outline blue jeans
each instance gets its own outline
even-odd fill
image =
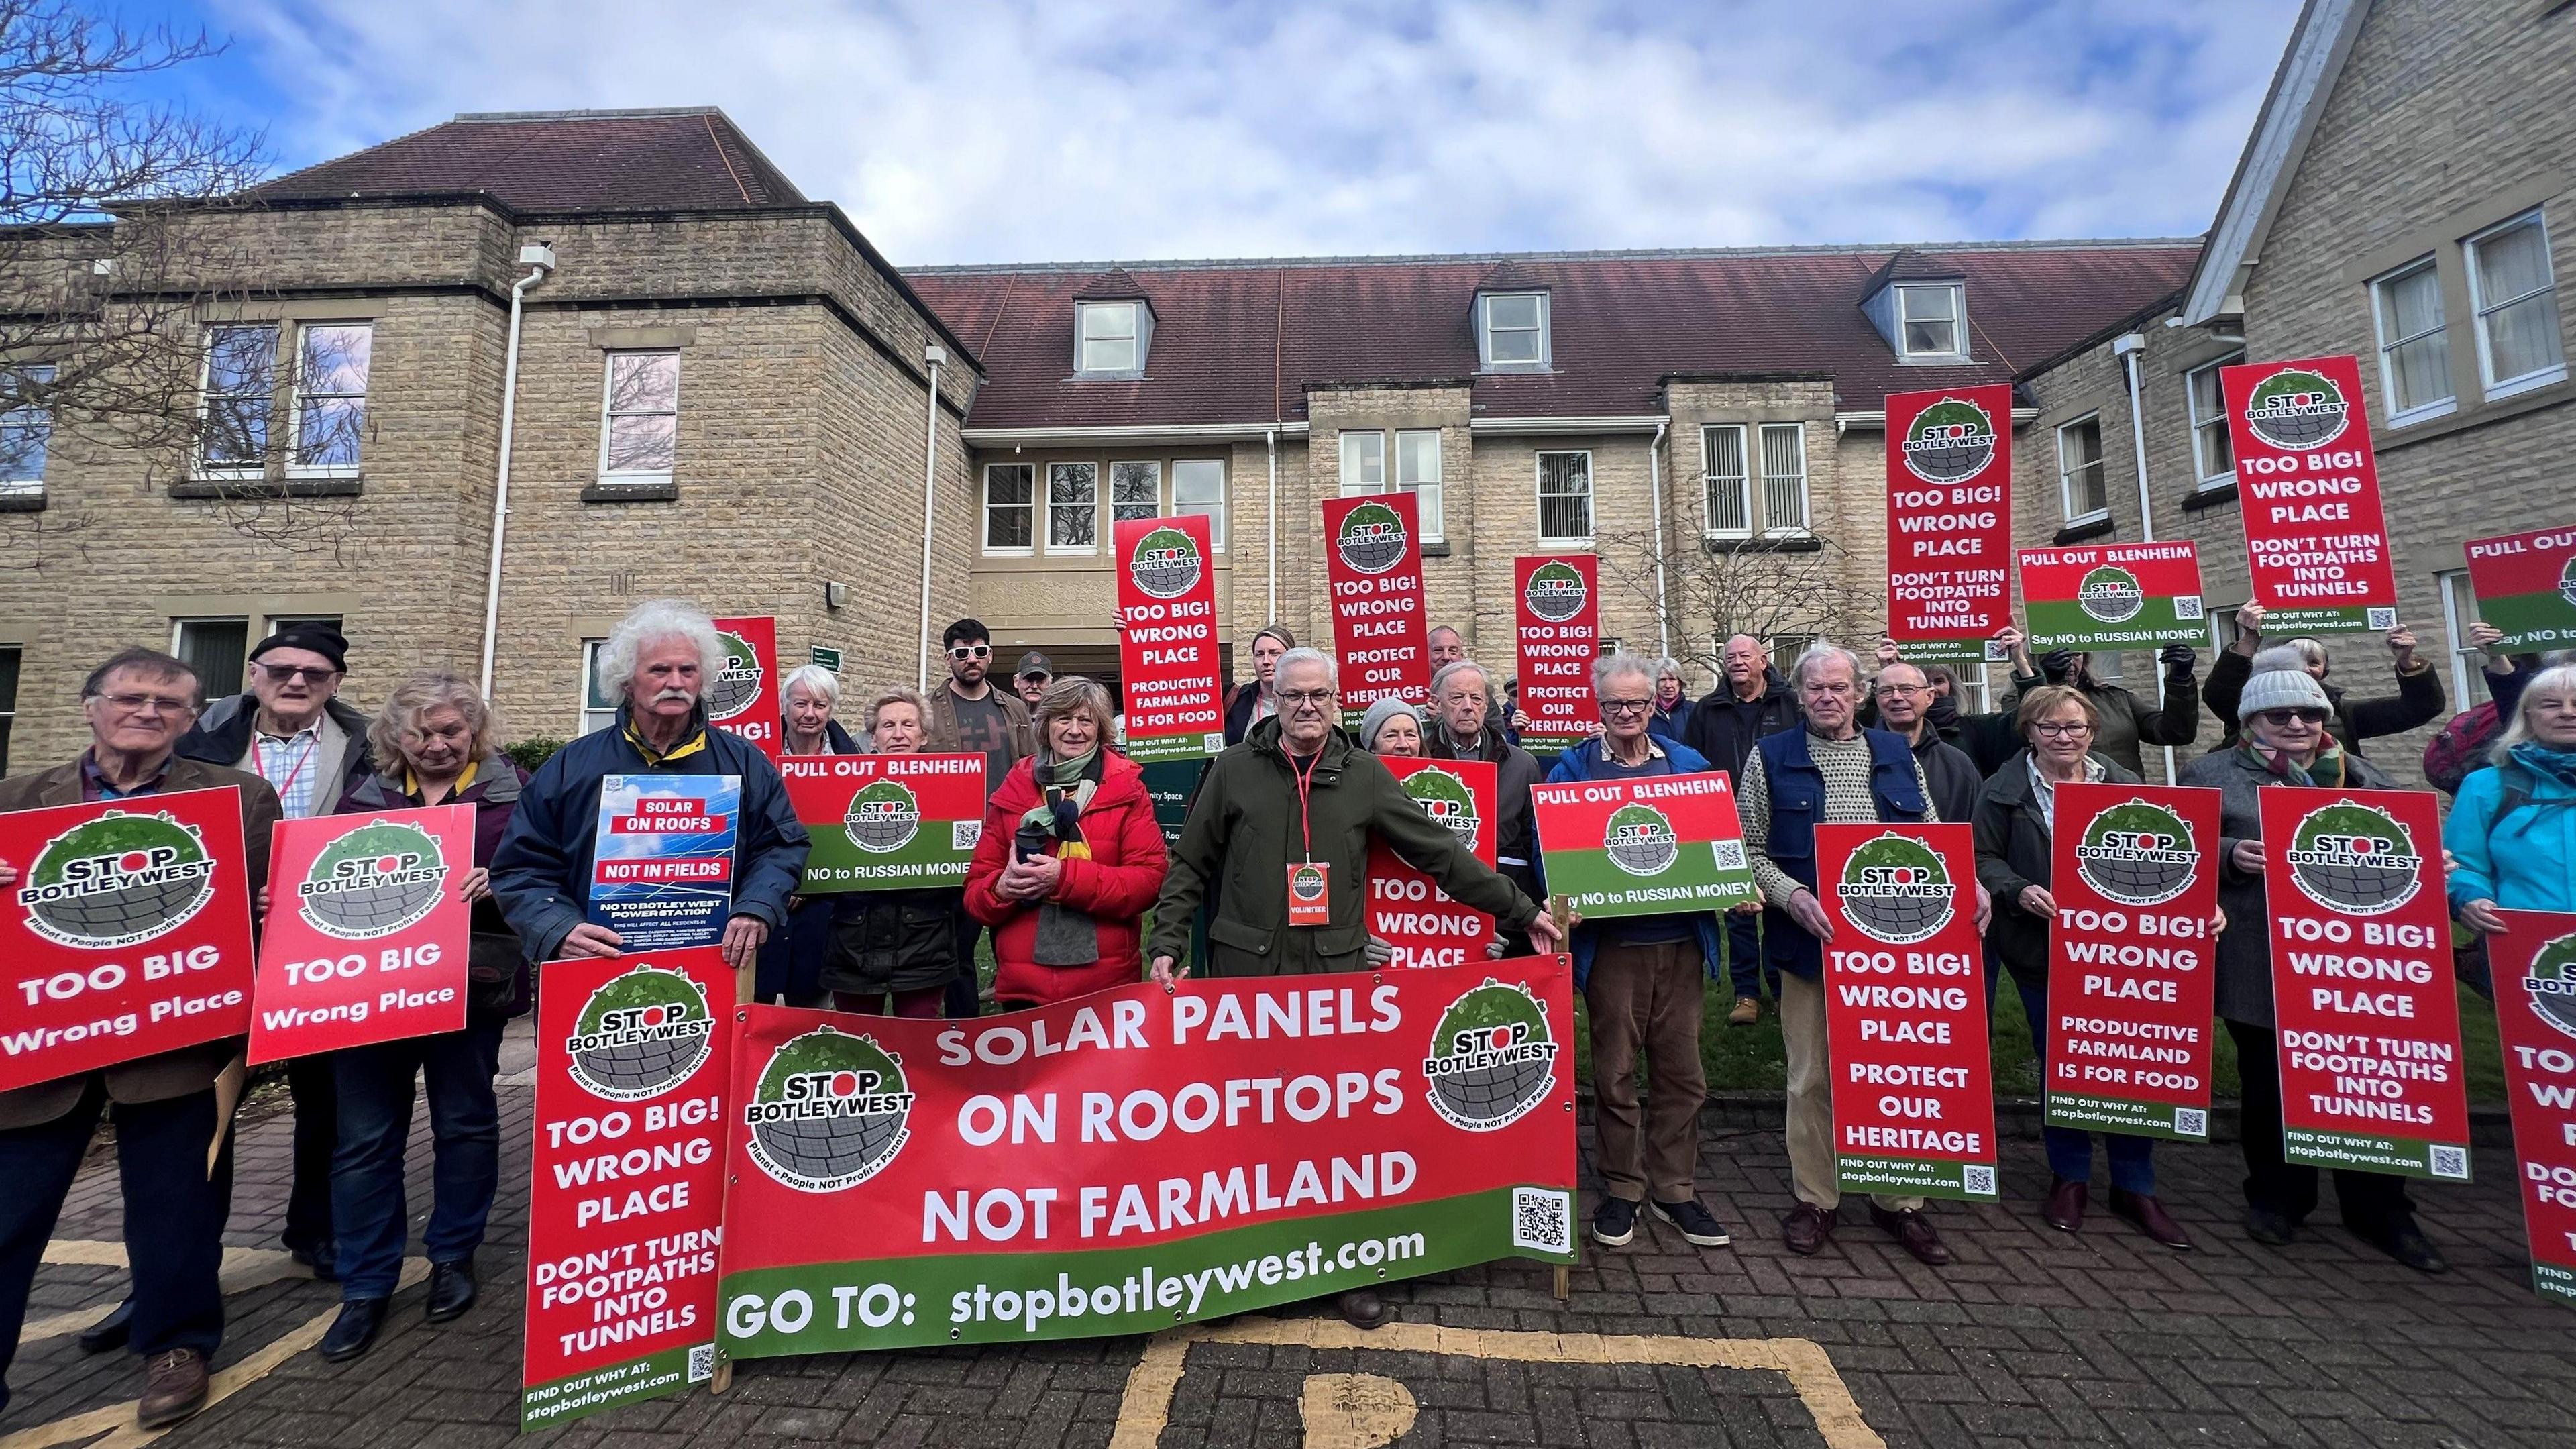
[[[1775,1001],[1779,996],[1779,971],[1762,960],[1759,934],[1762,918],[1759,913],[1737,913],[1729,910],[1723,914],[1728,974],[1734,997],[1760,999],[1766,980]]]
[[[390,1298],[399,1276],[408,1225],[404,1165],[412,1112],[416,1068],[425,1082],[435,1153],[433,1206],[423,1233],[423,1252],[433,1264],[468,1262],[483,1238],[499,1175],[497,1103],[494,1090],[503,1023],[474,1023],[459,1031],[341,1050],[334,1058],[339,1100],[338,1140],[331,1173],[343,1301]]]
[[[2102,1134],[2113,1188],[2140,1195],[2154,1195],[2156,1188],[2152,1154],[2154,1138],[2106,1132]],[[2043,1128],[2043,1137],[2052,1173],[2060,1179],[2087,1183],[2092,1175],[2091,1135],[2082,1130],[2049,1126]],[[2042,1082],[2047,1082],[2048,1013],[2045,990],[2015,982],[2030,1025],[2035,1054],[2040,1058]]]

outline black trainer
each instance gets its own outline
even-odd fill
[[[1690,1244],[1703,1247],[1725,1247],[1731,1245],[1731,1237],[1708,1210],[1693,1197],[1672,1203],[1656,1200],[1653,1205],[1656,1215],[1675,1227]]]
[[[1627,1246],[1633,1239],[1639,1204],[1613,1197],[1604,1200],[1593,1216],[1590,1232],[1596,1241],[1608,1246]]]

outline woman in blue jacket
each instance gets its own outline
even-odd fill
[[[2512,724],[2494,748],[2494,765],[2470,774],[2462,784],[2444,830],[2444,845],[2452,860],[2447,892],[2456,916],[2474,930],[2491,935],[2503,929],[2498,908],[2576,912],[2576,665],[2561,664],[2541,671],[2525,686]]]

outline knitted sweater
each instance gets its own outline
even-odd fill
[[[1807,739],[1809,753],[1825,783],[1826,807],[1822,823],[1869,823],[1880,819],[1871,789],[1872,757],[1866,740],[1857,733],[1845,740],[1828,739],[1811,731]],[[1749,757],[1736,799],[1757,886],[1767,902],[1784,903],[1799,886],[1768,856],[1771,804],[1764,757],[1758,749]],[[1926,821],[1939,819],[1936,805],[1926,811]],[[1927,802],[1933,799],[1928,782],[1921,782]],[[1918,756],[1916,767],[1919,781],[1923,770]]]

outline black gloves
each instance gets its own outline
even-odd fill
[[[2159,659],[2170,677],[2188,678],[2191,674],[2197,658],[2191,645],[2174,643],[2168,645],[2159,652]]]
[[[2052,684],[2066,684],[2073,676],[2077,650],[2059,649],[2048,653],[2039,660],[2041,674],[2046,682]]]

